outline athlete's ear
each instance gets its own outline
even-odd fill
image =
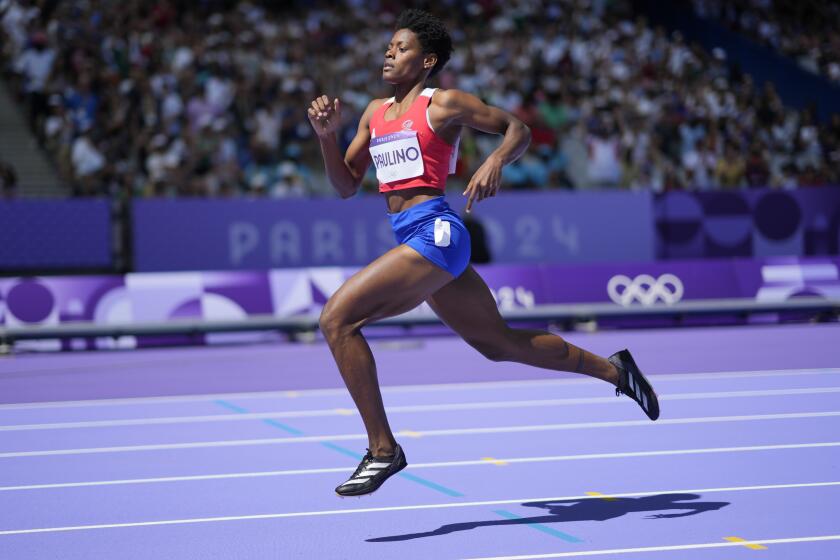
[[[438,60],[437,54],[431,53],[424,56],[424,69],[429,69],[433,68],[436,64]]]

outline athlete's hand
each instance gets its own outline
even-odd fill
[[[501,185],[502,169],[503,165],[502,160],[491,155],[478,169],[471,179],[463,195],[468,196],[465,212],[471,212],[472,206],[474,202],[479,202],[487,198],[495,196]]]
[[[331,101],[325,94],[313,100],[307,112],[309,120],[316,134],[320,137],[327,136],[336,132],[341,124],[340,113],[340,103],[337,97]]]

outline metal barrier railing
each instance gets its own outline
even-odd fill
[[[739,316],[745,317],[753,314],[795,312],[819,315],[830,318],[840,318],[840,299],[828,299],[817,297],[804,297],[781,302],[762,302],[751,299],[726,299],[683,301],[672,305],[662,305],[624,307],[609,303],[541,305],[532,308],[504,310],[501,315],[509,322],[545,322],[564,325],[567,329],[578,323],[606,319],[654,317]],[[112,324],[73,323],[45,326],[0,327],[0,346],[7,351],[19,340],[103,337],[174,335],[253,331],[278,331],[288,333],[310,332],[318,329],[318,316],[308,314],[285,317],[259,315],[240,320],[219,320],[183,319],[159,322]],[[396,326],[433,325],[442,323],[435,315],[413,312],[379,321],[370,326]]]

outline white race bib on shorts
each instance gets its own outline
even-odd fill
[[[377,179],[382,183],[388,183],[421,176],[424,172],[424,165],[416,130],[405,130],[398,132],[387,134],[372,139],[369,148],[372,160],[376,168]]]
[[[436,218],[434,225],[434,237],[435,245],[441,247],[449,247],[451,240],[451,231],[450,222],[449,222],[440,218]]]

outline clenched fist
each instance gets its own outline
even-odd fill
[[[338,129],[340,125],[340,104],[338,98],[331,100],[324,94],[313,100],[307,111],[309,120],[316,134],[320,137],[326,136],[335,133]]]

